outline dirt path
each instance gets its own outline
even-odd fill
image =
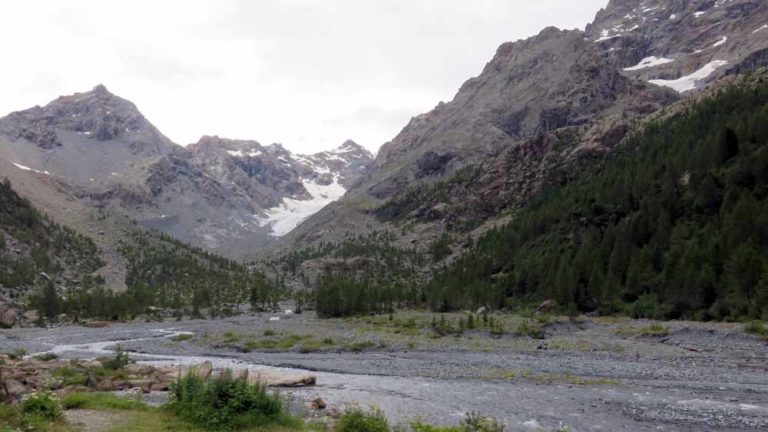
[[[80,432],[105,432],[124,423],[128,420],[127,414],[118,412],[89,410],[83,409],[64,410],[64,416],[68,424]]]

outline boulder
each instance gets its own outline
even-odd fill
[[[547,313],[551,311],[551,310],[554,306],[554,301],[552,300],[546,300],[539,305],[536,311],[538,313]]]
[[[162,374],[163,376],[172,380],[176,380],[182,373],[182,366],[165,366],[163,367],[157,368],[157,373]]]
[[[326,404],[324,400],[319,396],[317,396],[314,398],[309,402],[305,405],[308,409],[313,410],[322,410],[326,408]]]
[[[309,374],[272,371],[268,371],[250,370],[248,376],[248,383],[252,385],[259,383],[267,385],[269,387],[297,387],[312,386],[316,384],[316,376]]]
[[[127,385],[122,389],[134,388],[139,387],[145,393],[149,393],[153,387],[156,383],[151,379],[139,379],[137,380],[128,380]]]
[[[18,317],[17,311],[8,305],[4,303],[0,303],[0,328],[5,327],[11,327],[15,324]]]
[[[156,370],[154,367],[147,365],[135,363],[132,363],[125,366],[124,370],[130,374],[136,375],[147,376],[153,374]]]
[[[234,377],[234,379],[243,381],[247,382],[248,381],[249,371],[246,367],[245,369],[239,369],[235,372]]]
[[[34,322],[39,320],[39,314],[37,310],[30,310],[22,314],[22,316],[25,320],[30,322]]]
[[[113,383],[112,379],[108,378],[103,378],[97,383],[95,387],[97,391],[106,392],[114,391],[115,389],[114,383]]]
[[[213,366],[210,361],[206,361],[201,364],[196,366],[191,369],[198,378],[205,379],[209,379],[213,370]]]
[[[32,390],[23,385],[21,382],[12,379],[6,381],[5,385],[8,393],[12,399],[20,399],[25,395],[31,392]]]

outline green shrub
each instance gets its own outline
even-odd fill
[[[263,426],[277,423],[282,424],[291,420],[284,412],[282,401],[277,394],[269,394],[265,386],[260,384],[250,385],[241,380],[231,380],[225,373],[223,377],[207,380],[201,379],[189,373],[172,386],[168,408],[184,420],[210,430],[234,430],[246,427]]]
[[[51,361],[57,359],[56,355],[52,353],[44,353],[33,357],[36,359],[42,361]]]
[[[526,319],[520,322],[516,328],[514,332],[518,335],[526,335],[531,337],[535,339],[545,339],[545,334],[544,329],[540,326]]]
[[[476,413],[468,413],[465,420],[460,424],[464,431],[469,432],[504,432],[504,426],[496,419],[489,417],[483,417]]]
[[[661,324],[653,324],[645,328],[641,329],[640,335],[644,336],[661,337],[669,335],[669,329]]]
[[[38,416],[50,420],[54,420],[60,417],[62,412],[62,406],[60,400],[52,393],[48,392],[32,393],[24,398],[21,404],[21,409],[25,414]]]
[[[274,330],[268,329],[263,332],[263,335],[267,337],[272,336],[276,335],[275,334]]]
[[[18,348],[20,349],[17,349],[12,352],[7,353],[8,358],[11,360],[20,360],[25,356],[27,355],[27,351],[22,348]]]
[[[662,313],[658,296],[654,293],[641,295],[636,302],[631,305],[629,309],[629,314],[634,318],[658,319],[662,318]]]
[[[194,335],[190,334],[179,334],[179,335],[172,337],[171,340],[175,342],[180,342],[190,340],[194,338]]]
[[[388,432],[389,428],[387,420],[381,410],[375,409],[365,412],[358,408],[354,408],[345,412],[338,421],[336,425],[336,432]]]
[[[744,325],[744,330],[745,332],[752,335],[764,337],[768,338],[768,328],[762,322],[758,321],[753,321]]]
[[[465,432],[465,429],[459,426],[449,427],[438,427],[423,423],[419,420],[418,420],[411,423],[410,427],[412,432]]]
[[[119,344],[116,348],[116,352],[113,358],[106,359],[101,361],[102,365],[105,369],[114,371],[123,369],[127,365],[128,365],[130,361],[127,351],[126,353]]]

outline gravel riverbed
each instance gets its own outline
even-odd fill
[[[298,404],[319,395],[333,408],[343,410],[347,405],[378,406],[396,424],[418,418],[440,424],[457,424],[469,411],[500,418],[509,431],[553,430],[561,424],[575,431],[719,431],[768,430],[768,341],[745,334],[738,324],[667,322],[648,335],[651,322],[625,319],[546,319],[537,324],[544,330],[544,340],[513,332],[519,322],[536,322],[511,315],[494,315],[509,330],[499,337],[479,327],[457,335],[438,336],[429,324],[438,316],[422,312],[401,312],[391,316],[322,320],[309,311],[299,315],[288,313],[249,314],[225,319],[121,323],[102,328],[72,326],[49,329],[35,328],[0,330],[0,353],[22,348],[31,353],[54,351],[62,358],[93,358],[115,349],[118,343],[137,361],[172,363],[193,363],[211,359],[218,367],[255,367],[313,371],[317,376],[318,386],[282,391]],[[457,322],[464,314],[447,315],[448,322]]]

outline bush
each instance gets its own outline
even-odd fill
[[[762,322],[758,321],[753,321],[748,323],[744,326],[744,330],[746,333],[767,338],[768,338],[768,328]]]
[[[504,426],[497,420],[493,418],[480,416],[476,413],[469,413],[464,421],[462,421],[461,426],[467,432],[504,432]]]
[[[532,338],[537,339],[545,339],[545,333],[544,329],[540,326],[534,323],[529,320],[522,320],[518,325],[515,330],[516,335],[526,335]]]
[[[429,425],[420,421],[411,422],[411,430],[414,432],[504,432],[504,426],[496,419],[489,417],[484,417],[474,413],[469,413],[459,426],[445,427],[437,427]]]
[[[33,393],[24,398],[21,404],[21,409],[25,414],[38,416],[50,420],[55,420],[61,416],[62,406],[58,398],[50,392],[42,392],[40,393]]]
[[[178,380],[171,390],[168,408],[185,420],[209,430],[236,430],[244,427],[263,426],[278,423],[282,424],[291,420],[286,414],[281,400],[277,394],[268,394],[265,386],[261,384],[250,385],[241,380],[233,380],[226,375],[208,381],[189,374]]]
[[[27,351],[22,348],[18,348],[20,349],[17,349],[12,352],[7,353],[8,358],[11,360],[20,360],[25,356],[27,355]]]
[[[641,329],[640,335],[644,336],[659,337],[667,336],[669,333],[669,329],[661,324],[653,324],[645,328]]]
[[[340,418],[336,425],[336,432],[388,432],[389,427],[387,420],[381,410],[375,409],[365,412],[358,408],[346,411]]]
[[[38,360],[47,362],[50,361],[57,359],[56,355],[52,353],[44,353],[33,357]]]
[[[122,369],[129,364],[130,360],[127,351],[126,353],[119,344],[116,349],[116,353],[114,357],[107,359],[101,361],[102,365],[105,369],[114,371]]]

